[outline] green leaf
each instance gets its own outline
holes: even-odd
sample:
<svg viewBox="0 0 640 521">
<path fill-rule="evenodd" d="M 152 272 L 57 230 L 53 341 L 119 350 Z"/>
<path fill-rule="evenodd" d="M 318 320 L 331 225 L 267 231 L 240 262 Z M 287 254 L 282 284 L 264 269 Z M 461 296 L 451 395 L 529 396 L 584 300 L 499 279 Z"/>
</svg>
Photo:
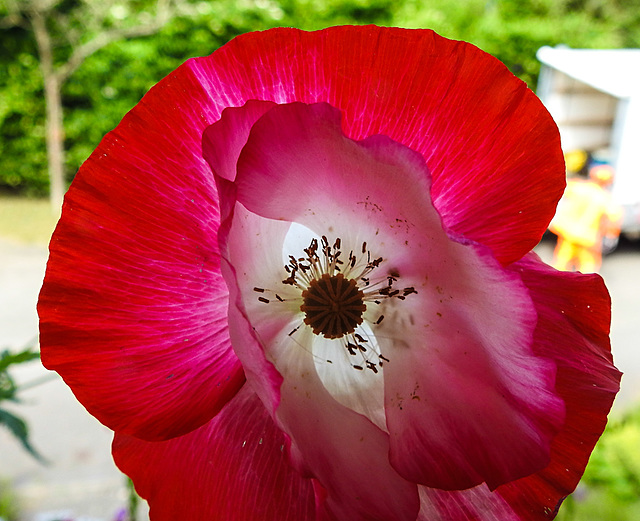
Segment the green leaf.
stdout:
<svg viewBox="0 0 640 521">
<path fill-rule="evenodd" d="M 35 449 L 28 440 L 28 428 L 25 421 L 6 410 L 0 409 L 0 425 L 4 425 L 20 442 L 25 449 L 35 458 L 42 463 L 46 463 L 46 461 Z"/>
<path fill-rule="evenodd" d="M 27 362 L 39 358 L 39 353 L 29 348 L 15 354 L 5 349 L 0 355 L 0 401 L 7 400 L 18 401 L 16 395 L 18 388 L 7 369 L 12 365 Z"/>
<path fill-rule="evenodd" d="M 6 400 L 17 401 L 16 395 L 17 387 L 14 381 L 9 374 L 5 371 L 6 372 L 0 372 L 0 401 Z"/>
<path fill-rule="evenodd" d="M 30 361 L 39 358 L 40 354 L 36 351 L 33 351 L 30 347 L 25 350 L 17 353 L 12 353 L 8 350 L 4 350 L 0 355 L 0 372 L 5 371 L 11 365 L 18 364 Z"/>
</svg>

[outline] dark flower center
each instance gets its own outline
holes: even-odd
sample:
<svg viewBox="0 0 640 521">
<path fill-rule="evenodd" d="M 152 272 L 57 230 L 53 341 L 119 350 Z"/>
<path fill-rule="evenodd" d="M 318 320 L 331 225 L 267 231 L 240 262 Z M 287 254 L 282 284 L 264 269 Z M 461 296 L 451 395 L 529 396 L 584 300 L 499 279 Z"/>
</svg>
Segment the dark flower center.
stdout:
<svg viewBox="0 0 640 521">
<path fill-rule="evenodd" d="M 302 292 L 303 303 L 300 307 L 301 311 L 305 313 L 304 323 L 311 327 L 314 334 L 321 335 L 329 339 L 337 339 L 354 332 L 356 327 L 363 322 L 363 313 L 366 309 L 364 302 L 364 293 L 358 287 L 355 279 L 346 279 L 342 273 L 338 273 L 332 276 L 326 273 L 318 279 L 311 280 L 307 289 Z"/>
</svg>

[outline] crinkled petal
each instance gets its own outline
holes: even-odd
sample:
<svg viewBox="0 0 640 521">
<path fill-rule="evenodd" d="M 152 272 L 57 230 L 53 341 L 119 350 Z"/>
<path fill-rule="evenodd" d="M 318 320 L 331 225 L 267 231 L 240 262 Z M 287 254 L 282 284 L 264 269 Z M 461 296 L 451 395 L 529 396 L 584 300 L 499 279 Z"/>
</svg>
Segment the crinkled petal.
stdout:
<svg viewBox="0 0 640 521">
<path fill-rule="evenodd" d="M 250 100 L 241 107 L 225 109 L 220 120 L 208 127 L 203 134 L 203 156 L 209 164 L 218 177 L 230 181 L 235 181 L 237 163 L 241 152 L 246 143 L 252 127 L 256 121 L 268 111 L 276 105 L 271 102 Z"/>
<path fill-rule="evenodd" d="M 521 257 L 536 244 L 549 223 L 564 187 L 564 167 L 557 128 L 537 97 L 499 61 L 470 44 L 448 40 L 428 30 L 367 27 L 337 27 L 310 33 L 287 28 L 240 36 L 209 57 L 191 61 L 188 65 L 207 89 L 230 105 L 238 106 L 250 99 L 270 100 L 279 103 L 298 101 L 312 103 L 326 101 L 344 113 L 343 127 L 347 136 L 357 140 L 376 134 L 383 134 L 422 153 L 433 176 L 433 197 L 446 225 L 461 234 L 489 246 L 501 262 L 508 263 Z"/>
<path fill-rule="evenodd" d="M 609 342 L 610 299 L 599 275 L 570 274 L 556 271 L 543 263 L 532 253 L 509 268 L 522 279 L 531 293 L 539 318 L 534 335 L 534 349 L 536 353 L 551 358 L 558 364 L 557 391 L 566 403 L 566 418 L 562 428 L 552 442 L 550 463 L 547 467 L 531 475 L 501 486 L 492 492 L 484 485 L 463 491 L 448 492 L 420 487 L 421 509 L 418 521 L 446 521 L 450 519 L 475 519 L 479 521 L 544 521 L 554 518 L 564 498 L 575 489 L 583 473 L 592 450 L 605 427 L 607 415 L 619 387 L 620 374 L 612 364 Z"/>
<path fill-rule="evenodd" d="M 529 290 L 538 311 L 539 320 L 534 336 L 534 348 L 536 352 L 555 361 L 558 367 L 556 390 L 566 403 L 566 418 L 563 428 L 553 441 L 551 449 L 551 463 L 543 470 L 533 475 L 503 486 L 496 490 L 525 521 L 540 521 L 552 518 L 563 499 L 574 490 L 583 473 L 591 453 L 606 424 L 607 416 L 619 387 L 621 374 L 613 365 L 609 340 L 610 314 L 610 298 L 600 276 L 558 272 L 543 263 L 532 253 L 509 268 L 519 274 Z"/>
<path fill-rule="evenodd" d="M 272 220 L 295 221 L 315 231 L 317 235 L 333 233 L 351 243 L 367 242 L 375 257 L 381 255 L 382 280 L 393 272 L 400 285 L 409 284 L 418 292 L 381 306 L 381 313 L 389 317 L 372 329 L 388 362 L 384 367 L 384 392 L 393 467 L 406 479 L 439 488 L 460 490 L 486 481 L 492 488 L 547 466 L 550 442 L 563 419 L 563 405 L 554 392 L 555 366 L 532 352 L 531 345 L 536 314 L 526 289 L 517 276 L 503 270 L 487 249 L 468 241 L 455 241 L 445 232 L 429 197 L 428 173 L 420 155 L 381 136 L 357 143 L 342 135 L 338 111 L 326 104 L 276 106 L 256 121 L 238 162 L 234 196 L 245 207 L 239 215 L 245 224 L 250 211 Z M 271 276 L 245 254 L 256 240 L 255 252 L 270 249 L 261 229 L 242 231 L 246 245 L 233 245 L 238 228 L 229 233 L 230 252 L 241 252 L 229 259 L 239 282 L 243 313 L 258 332 L 269 357 L 280 348 L 284 365 L 287 350 L 297 349 L 292 339 L 270 334 L 277 331 L 294 331 L 286 303 L 275 302 L 261 307 L 251 289 L 267 281 L 280 290 L 277 266 L 281 252 L 274 246 Z M 261 325 L 282 321 L 265 336 Z M 273 237 L 273 245 L 282 245 L 282 238 Z M 282 377 L 295 379 L 301 370 Z M 259 270 L 264 281 L 252 277 Z"/>
<path fill-rule="evenodd" d="M 469 245 L 467 254 L 452 258 L 457 267 L 450 273 L 435 273 L 431 298 L 410 300 L 406 305 L 413 324 L 396 336 L 385 353 L 391 362 L 385 366 L 385 389 L 387 420 L 392 441 L 391 461 L 405 477 L 428 486 L 447 490 L 464 489 L 485 482 L 492 488 L 539 470 L 548 464 L 551 441 L 564 419 L 563 403 L 555 393 L 555 366 L 547 359 L 537 357 L 532 350 L 532 334 L 536 316 L 526 289 L 517 278 L 500 267 L 486 250 Z"/>
<path fill-rule="evenodd" d="M 246 384 L 214 419 L 189 434 L 163 442 L 148 442 L 117 433 L 113 445 L 114 458 L 118 466 L 132 478 L 139 494 L 149 502 L 151 520 L 156 521 L 174 521 L 178 519 L 193 521 L 297 521 L 316 520 L 314 492 L 311 480 L 303 478 L 287 463 L 284 435 L 274 424 L 261 402 Z"/>
<path fill-rule="evenodd" d="M 610 301 L 608 293 L 600 276 L 558 272 L 543 263 L 533 253 L 509 268 L 520 276 L 530 292 L 537 310 L 539 319 L 534 335 L 534 351 L 555 361 L 558 366 L 556 390 L 566 403 L 566 418 L 561 430 L 552 442 L 550 464 L 540 471 L 516 481 L 502 485 L 492 492 L 483 485 L 466 491 L 449 493 L 420 487 L 422 506 L 419 521 L 435 521 L 462 518 L 476 519 L 480 521 L 504 521 L 508 520 L 543 521 L 554 518 L 564 498 L 575 489 L 583 473 L 592 450 L 605 427 L 608 413 L 618 390 L 621 374 L 613 365 L 609 343 Z"/>
<path fill-rule="evenodd" d="M 200 153 L 202 129 L 213 117 L 207 93 L 182 70 L 162 81 L 103 141 L 78 174 L 65 199 L 62 217 L 50 245 L 51 253 L 39 303 L 42 360 L 47 367 L 60 373 L 86 408 L 110 428 L 147 439 L 161 439 L 186 433 L 208 421 L 233 395 L 244 380 L 241 365 L 233 353 L 227 330 L 227 289 L 220 273 L 216 234 L 219 221 L 215 183 Z"/>
</svg>

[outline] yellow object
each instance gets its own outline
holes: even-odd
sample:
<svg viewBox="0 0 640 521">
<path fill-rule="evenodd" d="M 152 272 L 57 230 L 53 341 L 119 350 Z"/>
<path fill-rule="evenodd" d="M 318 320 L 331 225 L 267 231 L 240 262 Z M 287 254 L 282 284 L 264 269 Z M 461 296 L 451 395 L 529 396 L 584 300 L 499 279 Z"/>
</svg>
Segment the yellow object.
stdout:
<svg viewBox="0 0 640 521">
<path fill-rule="evenodd" d="M 567 171 L 573 173 L 577 173 L 581 171 L 585 166 L 588 159 L 588 155 L 585 151 L 581 150 L 574 150 L 564 154 L 565 164 Z"/>
<path fill-rule="evenodd" d="M 600 268 L 602 252 L 602 240 L 604 236 L 616 237 L 619 233 L 622 214 L 620 207 L 613 202 L 609 193 L 596 182 L 587 180 L 574 180 L 568 181 L 566 190 L 558 205 L 556 214 L 550 224 L 549 229 L 558 236 L 558 244 L 554 253 L 554 265 L 557 269 L 566 270 L 573 269 L 584 272 L 595 272 Z"/>
</svg>

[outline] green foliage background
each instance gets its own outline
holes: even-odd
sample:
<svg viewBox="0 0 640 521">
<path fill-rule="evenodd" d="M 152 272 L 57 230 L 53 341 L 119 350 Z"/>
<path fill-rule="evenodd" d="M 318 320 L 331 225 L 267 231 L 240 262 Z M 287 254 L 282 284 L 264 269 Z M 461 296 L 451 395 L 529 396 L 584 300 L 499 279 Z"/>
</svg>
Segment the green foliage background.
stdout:
<svg viewBox="0 0 640 521">
<path fill-rule="evenodd" d="M 543 45 L 565 44 L 574 47 L 611 48 L 640 47 L 640 0 L 407 0 L 212 0 L 192 3 L 196 14 L 174 18 L 160 33 L 146 37 L 114 42 L 89 57 L 64 85 L 66 169 L 68 181 L 101 139 L 143 95 L 155 83 L 189 57 L 207 55 L 239 33 L 279 26 L 291 26 L 312 30 L 332 25 L 372 23 L 417 28 L 430 28 L 449 38 L 467 40 L 499 58 L 534 89 L 539 68 L 535 53 Z M 0 30 L 0 191 L 44 196 L 48 189 L 44 127 L 45 115 L 42 80 L 33 34 L 26 29 L 3 23 Z M 66 16 L 70 16 L 80 0 L 64 0 L 56 7 Z M 67 59 L 72 50 L 63 45 L 56 50 L 58 64 Z M 0 20 L 8 14 L 7 0 L 0 0 Z M 142 9 L 154 4 L 152 0 L 140 0 L 132 4 Z M 51 27 L 55 37 L 56 25 L 52 23 Z"/>
<path fill-rule="evenodd" d="M 45 128 L 44 124 L 45 112 L 42 98 L 43 94 L 42 78 L 38 66 L 35 46 L 29 35 L 18 29 L 13 29 L 0 32 L 0 106 L 0 187 L 15 187 L 29 193 L 44 194 L 48 187 L 46 169 Z"/>
<path fill-rule="evenodd" d="M 566 499 L 556 521 L 637 521 L 640 517 L 640 407 L 636 406 L 621 416 L 611 420 L 592 454 L 583 478 L 575 493 Z"/>
</svg>

